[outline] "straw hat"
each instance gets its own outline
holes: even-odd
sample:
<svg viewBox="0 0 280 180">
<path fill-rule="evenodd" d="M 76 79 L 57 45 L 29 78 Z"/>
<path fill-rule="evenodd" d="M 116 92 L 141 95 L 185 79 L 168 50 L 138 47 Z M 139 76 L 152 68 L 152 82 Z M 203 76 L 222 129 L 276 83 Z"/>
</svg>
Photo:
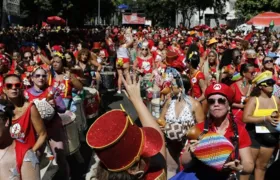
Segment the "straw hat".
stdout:
<svg viewBox="0 0 280 180">
<path fill-rule="evenodd" d="M 217 43 L 219 42 L 215 39 L 217 38 L 213 38 L 208 41 L 208 45 L 211 45 Z"/>
</svg>

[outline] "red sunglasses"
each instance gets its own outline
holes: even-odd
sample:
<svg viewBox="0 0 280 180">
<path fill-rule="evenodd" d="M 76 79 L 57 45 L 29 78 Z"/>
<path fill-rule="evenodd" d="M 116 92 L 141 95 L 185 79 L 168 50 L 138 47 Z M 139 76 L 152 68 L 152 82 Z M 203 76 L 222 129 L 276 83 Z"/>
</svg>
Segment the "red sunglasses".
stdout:
<svg viewBox="0 0 280 180">
<path fill-rule="evenodd" d="M 22 83 L 5 83 L 5 87 L 8 89 L 13 89 L 11 88 L 20 89 L 22 87 Z"/>
</svg>

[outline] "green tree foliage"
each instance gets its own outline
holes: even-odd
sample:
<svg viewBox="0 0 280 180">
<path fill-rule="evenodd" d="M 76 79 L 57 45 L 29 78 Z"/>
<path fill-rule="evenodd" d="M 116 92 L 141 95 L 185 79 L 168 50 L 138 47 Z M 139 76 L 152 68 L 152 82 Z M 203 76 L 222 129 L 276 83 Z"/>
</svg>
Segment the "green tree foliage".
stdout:
<svg viewBox="0 0 280 180">
<path fill-rule="evenodd" d="M 60 16 L 68 20 L 69 24 L 75 26 L 80 26 L 84 25 L 84 20 L 88 17 L 93 17 L 97 16 L 98 8 L 98 0 L 25 0 L 21 2 L 21 7 L 22 17 L 25 18 L 23 22 L 27 25 L 36 24 L 40 24 L 40 22 L 45 21 L 48 16 Z M 112 0 L 100 0 L 101 6 L 101 16 L 108 19 L 112 14 L 115 10 L 115 7 Z"/>
<path fill-rule="evenodd" d="M 280 10 L 280 1 L 278 0 L 237 0 L 236 2 L 236 6 L 237 16 L 238 16 L 247 20 L 248 20 L 254 16 L 262 12 L 271 11 L 279 12 Z"/>
</svg>

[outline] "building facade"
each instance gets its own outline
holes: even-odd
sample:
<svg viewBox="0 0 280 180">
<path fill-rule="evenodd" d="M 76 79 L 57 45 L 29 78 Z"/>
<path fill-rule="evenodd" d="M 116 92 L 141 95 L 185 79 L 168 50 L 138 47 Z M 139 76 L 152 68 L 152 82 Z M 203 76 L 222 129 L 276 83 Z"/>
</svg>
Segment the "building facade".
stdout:
<svg viewBox="0 0 280 180">
<path fill-rule="evenodd" d="M 205 24 L 211 27 L 215 27 L 216 25 L 215 19 L 214 16 L 214 8 L 208 8 L 203 12 L 198 12 L 198 9 L 196 12 L 192 17 L 190 21 L 191 28 L 192 27 L 193 27 L 200 24 Z M 230 0 L 228 1 L 227 1 L 222 13 L 224 18 L 220 18 L 219 21 L 220 24 L 228 24 L 231 26 L 235 26 L 239 24 L 235 15 L 235 4 L 236 0 Z M 176 16 L 176 26 L 177 26 L 181 23 L 185 24 L 187 27 L 189 23 L 187 19 L 186 22 L 182 22 L 183 20 L 182 16 L 180 12 L 178 12 Z M 200 17 L 201 18 L 200 21 L 199 20 Z"/>
</svg>

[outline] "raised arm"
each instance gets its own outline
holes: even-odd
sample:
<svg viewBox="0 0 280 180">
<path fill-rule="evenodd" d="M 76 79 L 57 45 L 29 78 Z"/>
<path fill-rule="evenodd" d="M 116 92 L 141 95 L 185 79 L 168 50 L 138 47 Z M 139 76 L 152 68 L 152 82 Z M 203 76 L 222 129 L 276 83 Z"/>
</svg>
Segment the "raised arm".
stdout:
<svg viewBox="0 0 280 180">
<path fill-rule="evenodd" d="M 126 89 L 126 94 L 133 104 L 138 114 L 140 120 L 143 127 L 150 127 L 155 129 L 161 134 L 163 142 L 164 142 L 164 136 L 159 126 L 156 121 L 143 102 L 140 93 L 140 81 L 138 82 L 136 82 L 136 77 L 134 74 L 134 78 L 132 82 L 131 79 L 129 79 L 125 80 L 123 76 L 122 79 Z M 161 151 L 160 151 L 162 155 L 166 158 L 166 150 L 165 145 L 163 145 Z"/>
</svg>

